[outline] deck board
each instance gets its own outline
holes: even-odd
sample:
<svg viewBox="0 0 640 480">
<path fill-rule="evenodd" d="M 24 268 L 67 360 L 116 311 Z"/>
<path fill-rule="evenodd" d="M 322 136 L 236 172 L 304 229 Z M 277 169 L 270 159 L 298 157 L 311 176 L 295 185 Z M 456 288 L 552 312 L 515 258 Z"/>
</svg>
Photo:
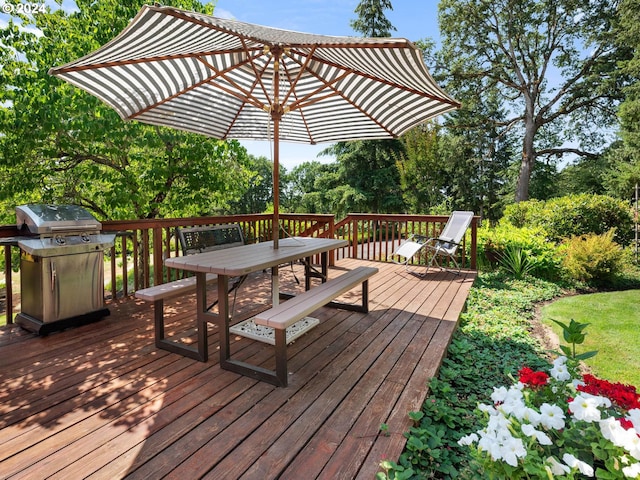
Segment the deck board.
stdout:
<svg viewBox="0 0 640 480">
<path fill-rule="evenodd" d="M 219 368 L 217 325 L 208 325 L 209 361 L 202 363 L 154 348 L 152 305 L 131 298 L 108 304 L 112 314 L 99 322 L 40 337 L 24 333 L 18 326 L 0 329 L 0 478 L 115 479 L 184 478 L 236 479 L 373 478 L 383 459 L 396 459 L 406 444 L 403 434 L 411 425 L 407 412 L 419 409 L 426 395 L 428 380 L 437 373 L 476 274 L 463 271 L 460 276 L 434 270 L 423 278 L 408 273 L 400 265 L 351 260 L 341 260 L 330 276 L 360 265 L 375 265 L 380 271 L 369 282 L 370 313 L 366 314 L 322 307 L 313 314 L 321 323 L 288 347 L 289 386 L 281 389 Z M 257 273 L 239 290 L 233 318 L 241 321 L 260 308 L 267 308 L 270 300 L 269 275 Z M 166 302 L 167 333 L 191 343 L 194 339 L 195 295 Z M 235 336 L 231 338 L 232 357 L 272 368 L 274 364 L 273 346 Z M 282 290 L 300 290 L 289 267 L 281 269 Z M 360 292 L 358 288 L 342 296 L 341 301 L 357 303 Z M 302 281 L 302 266 L 295 265 L 295 275 Z M 382 423 L 388 425 L 388 434 L 379 433 Z"/>
</svg>

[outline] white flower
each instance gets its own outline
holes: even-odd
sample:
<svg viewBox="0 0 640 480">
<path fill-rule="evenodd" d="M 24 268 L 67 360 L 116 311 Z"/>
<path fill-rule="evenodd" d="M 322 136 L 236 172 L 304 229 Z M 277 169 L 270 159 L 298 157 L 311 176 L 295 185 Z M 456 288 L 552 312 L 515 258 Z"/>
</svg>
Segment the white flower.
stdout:
<svg viewBox="0 0 640 480">
<path fill-rule="evenodd" d="M 501 455 L 505 462 L 511 466 L 516 467 L 518 458 L 523 458 L 528 454 L 521 439 L 512 437 L 504 442 L 501 449 Z"/>
<path fill-rule="evenodd" d="M 504 403 L 497 408 L 507 415 L 515 414 L 515 412 L 521 412 L 526 406 L 522 397 L 523 396 L 517 397 L 518 396 L 509 395 Z"/>
<path fill-rule="evenodd" d="M 497 411 L 493 406 L 486 404 L 479 404 L 478 407 L 479 410 L 483 412 L 487 413 L 491 415 L 495 415 L 497 412 Z"/>
<path fill-rule="evenodd" d="M 521 427 L 522 432 L 526 435 L 530 437 L 535 437 L 539 444 L 544 445 L 552 445 L 553 443 L 551 439 L 548 435 L 541 431 L 535 429 L 532 425 L 528 424 L 523 424 Z"/>
<path fill-rule="evenodd" d="M 637 432 L 640 432 L 640 409 L 633 409 L 629 410 L 626 418 L 631 421 L 634 427 Z"/>
<path fill-rule="evenodd" d="M 636 477 L 640 475 L 640 463 L 636 463 L 629 466 L 623 468 L 622 471 L 625 476 L 629 478 L 638 478 Z"/>
<path fill-rule="evenodd" d="M 608 398 L 603 396 L 595 395 L 590 394 L 585 392 L 582 392 L 579 394 L 585 398 L 589 398 L 594 400 L 598 405 L 599 406 L 603 406 L 606 408 L 608 408 L 612 406 L 611 400 Z"/>
<path fill-rule="evenodd" d="M 568 466 L 572 468 L 577 468 L 584 475 L 588 477 L 593 477 L 594 471 L 592 467 L 586 463 L 578 459 L 574 456 L 568 453 L 563 455 L 563 460 Z"/>
<path fill-rule="evenodd" d="M 585 396 L 581 394 L 575 397 L 573 401 L 569 403 L 569 407 L 575 419 L 589 422 L 593 422 L 601 420 L 601 413 L 598 407 L 601 403 L 595 398 Z"/>
<path fill-rule="evenodd" d="M 559 381 L 567 381 L 572 378 L 567 367 L 565 364 L 561 364 L 555 365 L 554 362 L 554 367 L 549 371 L 550 375 L 555 379 Z"/>
<path fill-rule="evenodd" d="M 502 403 L 506 399 L 508 391 L 506 387 L 502 386 L 498 388 L 496 386 L 491 396 L 491 398 L 494 402 L 495 403 Z"/>
<path fill-rule="evenodd" d="M 481 432 L 480 438 L 478 442 L 478 448 L 488 452 L 494 461 L 502 460 L 501 443 L 495 433 L 496 432 Z"/>
<path fill-rule="evenodd" d="M 601 432 L 604 438 L 610 441 L 616 446 L 624 448 L 631 456 L 640 461 L 640 440 L 634 427 L 628 430 L 623 428 L 619 421 L 612 417 L 611 417 L 599 422 Z"/>
<path fill-rule="evenodd" d="M 559 356 L 552 362 L 554 366 L 563 365 L 565 365 L 567 362 L 567 357 L 563 355 L 562 355 L 560 356 Z"/>
<path fill-rule="evenodd" d="M 543 403 L 540 408 L 540 423 L 546 428 L 550 428 L 558 430 L 564 428 L 565 424 L 564 420 L 565 416 L 562 410 L 556 405 L 551 405 L 547 403 Z"/>
<path fill-rule="evenodd" d="M 555 457 L 549 457 L 546 462 L 550 466 L 552 475 L 563 475 L 570 472 L 570 468 L 568 466 L 557 461 Z"/>
<path fill-rule="evenodd" d="M 624 431 L 624 429 L 618 421 L 614 417 L 609 417 L 599 422 L 600 429 L 602 434 L 604 438 L 610 441 L 617 446 L 622 446 Z"/>
<path fill-rule="evenodd" d="M 471 434 L 464 436 L 463 437 L 459 439 L 457 443 L 462 446 L 468 446 L 478 441 L 479 437 L 476 433 L 471 433 Z"/>
<path fill-rule="evenodd" d="M 637 460 L 640 460 L 640 438 L 637 433 L 635 428 L 625 431 L 626 433 L 625 443 L 623 446 L 629 453 L 632 456 Z"/>
</svg>

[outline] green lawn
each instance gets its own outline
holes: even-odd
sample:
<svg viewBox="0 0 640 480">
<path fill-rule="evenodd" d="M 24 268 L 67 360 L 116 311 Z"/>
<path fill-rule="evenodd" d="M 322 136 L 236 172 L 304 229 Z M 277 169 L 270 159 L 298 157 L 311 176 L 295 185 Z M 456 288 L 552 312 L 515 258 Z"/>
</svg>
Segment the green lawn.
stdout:
<svg viewBox="0 0 640 480">
<path fill-rule="evenodd" d="M 551 326 L 562 342 L 562 330 L 549 319 L 555 319 L 567 323 L 572 319 L 578 322 L 591 324 L 585 329 L 586 337 L 585 343 L 577 347 L 579 352 L 598 350 L 598 354 L 585 362 L 598 377 L 617 382 L 627 383 L 640 388 L 640 290 L 600 293 L 562 298 L 542 308 L 543 323 Z"/>
</svg>

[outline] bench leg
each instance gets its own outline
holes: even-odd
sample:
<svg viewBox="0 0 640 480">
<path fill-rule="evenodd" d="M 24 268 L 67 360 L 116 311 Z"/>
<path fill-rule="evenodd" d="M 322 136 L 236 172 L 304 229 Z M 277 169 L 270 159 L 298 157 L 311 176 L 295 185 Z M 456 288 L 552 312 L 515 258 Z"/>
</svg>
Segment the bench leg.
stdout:
<svg viewBox="0 0 640 480">
<path fill-rule="evenodd" d="M 276 376 L 281 386 L 285 387 L 288 385 L 287 354 L 286 329 L 274 329 L 275 343 L 275 348 Z"/>
<path fill-rule="evenodd" d="M 165 338 L 164 327 L 163 304 L 164 304 L 163 299 L 159 299 L 154 301 L 154 312 L 155 334 L 156 347 L 162 348 L 161 343 Z"/>
<path fill-rule="evenodd" d="M 362 282 L 362 305 L 354 304 L 349 304 L 340 302 L 332 301 L 327 304 L 328 307 L 336 308 L 350 311 L 354 311 L 364 313 L 369 313 L 368 302 L 368 280 Z"/>
<path fill-rule="evenodd" d="M 207 361 L 206 342 L 202 348 L 206 341 L 206 323 L 204 326 L 204 333 L 201 325 L 198 329 L 198 348 L 188 346 L 172 340 L 165 337 L 164 320 L 164 301 L 160 299 L 154 301 L 154 316 L 155 344 L 157 348 L 188 357 L 200 361 Z"/>
</svg>

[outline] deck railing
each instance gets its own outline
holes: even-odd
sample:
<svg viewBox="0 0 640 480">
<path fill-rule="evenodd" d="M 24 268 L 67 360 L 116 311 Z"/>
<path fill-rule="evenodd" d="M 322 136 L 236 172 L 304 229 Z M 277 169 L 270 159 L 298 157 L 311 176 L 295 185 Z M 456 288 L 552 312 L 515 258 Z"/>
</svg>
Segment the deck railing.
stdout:
<svg viewBox="0 0 640 480">
<path fill-rule="evenodd" d="M 112 299 L 132 295 L 136 290 L 176 279 L 184 274 L 180 271 L 164 267 L 164 260 L 170 256 L 180 255 L 180 246 L 174 228 L 233 223 L 240 224 L 247 242 L 252 243 L 273 239 L 272 215 L 266 214 L 224 216 L 102 222 L 103 232 L 116 233 L 115 245 L 105 252 L 105 277 L 106 281 L 105 296 Z M 436 237 L 445 224 L 449 216 L 416 215 L 352 214 L 336 223 L 333 215 L 280 214 L 280 239 L 288 235 L 349 239 L 349 246 L 335 251 L 335 259 L 354 258 L 378 261 L 389 261 L 391 254 L 401 241 L 412 234 L 417 234 Z M 13 323 L 16 295 L 12 286 L 13 274 L 19 270 L 19 249 L 14 241 L 4 245 L 4 268 L 6 288 L 4 302 L 0 295 L 0 316 L 6 313 L 6 323 Z M 476 242 L 479 217 L 475 217 L 459 251 L 459 264 L 476 270 Z M 0 238 L 15 237 L 18 233 L 16 226 L 0 226 Z M 416 263 L 425 262 L 424 258 L 417 258 Z"/>
</svg>

